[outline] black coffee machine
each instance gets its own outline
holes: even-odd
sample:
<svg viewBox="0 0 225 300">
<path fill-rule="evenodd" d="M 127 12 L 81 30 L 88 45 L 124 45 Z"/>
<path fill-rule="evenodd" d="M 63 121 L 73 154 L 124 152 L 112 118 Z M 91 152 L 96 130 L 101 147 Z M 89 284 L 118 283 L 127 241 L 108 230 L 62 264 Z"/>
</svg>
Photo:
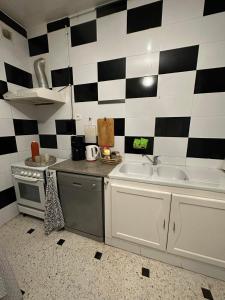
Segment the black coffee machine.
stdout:
<svg viewBox="0 0 225 300">
<path fill-rule="evenodd" d="M 75 136 L 71 136 L 71 142 L 72 156 L 72 160 L 76 161 L 80 160 L 84 160 L 85 158 L 85 136 L 81 135 L 77 135 Z"/>
</svg>

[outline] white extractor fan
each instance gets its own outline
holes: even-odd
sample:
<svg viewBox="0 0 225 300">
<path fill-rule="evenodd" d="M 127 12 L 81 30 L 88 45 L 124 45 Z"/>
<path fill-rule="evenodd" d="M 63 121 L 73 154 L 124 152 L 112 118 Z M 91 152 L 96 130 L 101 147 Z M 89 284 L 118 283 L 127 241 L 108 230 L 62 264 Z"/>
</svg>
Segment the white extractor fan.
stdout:
<svg viewBox="0 0 225 300">
<path fill-rule="evenodd" d="M 39 87 L 38 88 L 26 89 L 21 89 L 15 92 L 11 92 L 9 91 L 3 95 L 4 99 L 7 100 L 19 103 L 24 103 L 38 105 L 43 105 L 57 103 L 65 103 L 64 99 L 63 99 L 61 94 L 58 91 L 50 90 L 45 72 L 45 59 L 43 58 L 38 58 L 34 63 L 34 68 L 36 75 Z"/>
</svg>

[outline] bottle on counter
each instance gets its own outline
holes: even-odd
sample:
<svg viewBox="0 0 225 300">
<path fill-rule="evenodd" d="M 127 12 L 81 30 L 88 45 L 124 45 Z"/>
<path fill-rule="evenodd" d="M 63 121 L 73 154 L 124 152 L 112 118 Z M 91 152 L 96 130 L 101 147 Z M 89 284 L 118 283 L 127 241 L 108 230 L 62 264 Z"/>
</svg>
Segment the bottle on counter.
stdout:
<svg viewBox="0 0 225 300">
<path fill-rule="evenodd" d="M 35 161 L 35 157 L 40 155 L 39 152 L 39 146 L 38 142 L 34 141 L 31 142 L 31 147 L 32 161 L 36 162 Z"/>
</svg>

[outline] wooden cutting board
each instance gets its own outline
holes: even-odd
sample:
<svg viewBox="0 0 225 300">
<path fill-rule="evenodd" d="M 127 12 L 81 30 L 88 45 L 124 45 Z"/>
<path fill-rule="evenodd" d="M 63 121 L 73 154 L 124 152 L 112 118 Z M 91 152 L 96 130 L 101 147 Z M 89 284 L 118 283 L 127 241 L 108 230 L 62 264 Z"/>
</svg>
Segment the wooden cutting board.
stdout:
<svg viewBox="0 0 225 300">
<path fill-rule="evenodd" d="M 97 120 L 98 132 L 98 145 L 102 147 L 105 146 L 113 147 L 114 145 L 114 119 L 110 118 L 105 118 L 103 119 L 99 119 Z"/>
</svg>

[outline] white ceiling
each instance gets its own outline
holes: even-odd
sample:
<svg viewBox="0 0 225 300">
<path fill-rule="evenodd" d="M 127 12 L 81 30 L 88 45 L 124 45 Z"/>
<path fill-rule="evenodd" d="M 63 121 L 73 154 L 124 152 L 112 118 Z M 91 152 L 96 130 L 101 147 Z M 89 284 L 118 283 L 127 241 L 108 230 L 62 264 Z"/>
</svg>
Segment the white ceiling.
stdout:
<svg viewBox="0 0 225 300">
<path fill-rule="evenodd" d="M 0 9 L 23 26 L 27 28 L 37 25 L 44 22 L 47 22 L 75 14 L 82 11 L 96 7 L 96 6 L 111 2 L 113 2 L 109 0 L 0 0 Z"/>
</svg>

